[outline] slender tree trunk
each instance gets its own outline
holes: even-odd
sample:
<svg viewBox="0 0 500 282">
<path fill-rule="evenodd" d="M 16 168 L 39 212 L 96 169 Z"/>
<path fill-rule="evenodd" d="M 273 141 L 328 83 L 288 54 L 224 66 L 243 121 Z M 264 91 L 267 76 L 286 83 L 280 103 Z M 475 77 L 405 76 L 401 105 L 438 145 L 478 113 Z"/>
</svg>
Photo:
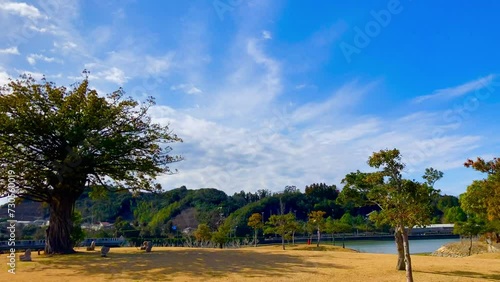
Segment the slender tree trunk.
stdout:
<svg viewBox="0 0 500 282">
<path fill-rule="evenodd" d="M 74 253 L 73 246 L 71 239 L 72 222 L 71 218 L 75 201 L 68 197 L 68 198 L 53 199 L 52 203 L 49 203 L 50 209 L 50 218 L 46 244 L 45 253 L 50 254 L 65 254 Z"/>
<path fill-rule="evenodd" d="M 317 233 L 317 247 L 319 247 L 320 243 L 320 234 L 321 236 L 320 231 L 318 228 Z"/>
<path fill-rule="evenodd" d="M 413 282 L 412 269 L 410 251 L 409 246 L 408 235 L 408 231 L 406 231 L 403 226 L 402 231 L 403 238 L 404 252 L 404 257 L 406 273 L 407 282 Z"/>
<path fill-rule="evenodd" d="M 257 244 L 257 234 L 258 230 L 256 229 L 255 228 L 254 237 L 254 245 L 256 248 Z"/>
<path fill-rule="evenodd" d="M 294 241 L 295 235 L 295 231 L 293 231 L 292 234 L 292 245 L 294 246 L 295 245 Z"/>
<path fill-rule="evenodd" d="M 282 247 L 284 251 L 285 249 L 284 235 L 284 234 L 281 236 L 282 240 Z"/>
<path fill-rule="evenodd" d="M 471 234 L 470 239 L 469 254 L 470 257 L 471 255 L 473 241 L 472 240 L 473 236 Z"/>
<path fill-rule="evenodd" d="M 395 231 L 395 241 L 397 249 L 398 255 L 398 257 L 396 269 L 397 270 L 402 271 L 400 270 L 405 270 L 404 253 L 403 239 L 401 231 L 399 228 L 396 228 Z"/>
</svg>

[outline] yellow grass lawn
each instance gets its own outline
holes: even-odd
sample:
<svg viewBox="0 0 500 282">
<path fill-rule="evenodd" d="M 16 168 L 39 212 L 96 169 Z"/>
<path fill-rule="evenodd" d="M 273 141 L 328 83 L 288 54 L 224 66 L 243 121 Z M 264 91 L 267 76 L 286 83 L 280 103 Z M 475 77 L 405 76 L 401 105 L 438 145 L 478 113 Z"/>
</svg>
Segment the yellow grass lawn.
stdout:
<svg viewBox="0 0 500 282">
<path fill-rule="evenodd" d="M 309 282 L 324 281 L 405 281 L 405 271 L 395 271 L 396 255 L 358 253 L 335 247 L 329 247 L 324 251 L 307 250 L 308 246 L 302 245 L 284 251 L 278 246 L 267 246 L 255 248 L 225 249 L 169 248 L 153 248 L 153 252 L 149 253 L 132 248 L 112 248 L 107 258 L 101 258 L 99 252 L 86 252 L 82 250 L 79 254 L 71 255 L 47 257 L 33 253 L 33 262 L 17 262 L 16 275 L 7 272 L 8 267 L 4 262 L 3 270 L 0 274 L 0 281 L 33 281 L 38 282 L 51 281 L 203 281 L 288 281 L 305 281 Z M 463 258 L 453 258 L 422 256 L 413 256 L 414 277 L 416 281 L 500 281 L 500 253 L 479 255 Z M 7 255 L 3 254 L 5 263 Z"/>
</svg>

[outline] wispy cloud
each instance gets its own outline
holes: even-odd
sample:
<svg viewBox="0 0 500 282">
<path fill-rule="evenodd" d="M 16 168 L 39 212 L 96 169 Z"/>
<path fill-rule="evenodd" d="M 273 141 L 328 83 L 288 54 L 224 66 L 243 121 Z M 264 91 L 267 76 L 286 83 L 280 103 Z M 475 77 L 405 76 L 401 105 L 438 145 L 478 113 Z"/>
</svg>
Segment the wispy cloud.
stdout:
<svg viewBox="0 0 500 282">
<path fill-rule="evenodd" d="M 54 58 L 55 57 L 48 57 L 44 55 L 38 54 L 31 54 L 25 58 L 27 59 L 27 60 L 30 65 L 34 65 L 38 62 L 37 61 L 51 62 L 62 63 L 62 60 Z"/>
<path fill-rule="evenodd" d="M 0 55 L 5 54 L 14 55 L 18 55 L 20 54 L 17 47 L 9 47 L 11 48 L 0 49 Z"/>
<path fill-rule="evenodd" d="M 350 81 L 335 91 L 331 97 L 325 101 L 314 103 L 309 103 L 301 106 L 293 113 L 291 118 L 295 122 L 302 122 L 310 120 L 326 114 L 330 114 L 339 113 L 341 110 L 345 110 L 347 107 L 356 105 L 364 95 L 373 89 L 378 83 L 377 81 L 372 82 L 361 86 L 357 80 Z"/>
<path fill-rule="evenodd" d="M 18 15 L 24 17 L 32 18 L 33 19 L 42 17 L 42 15 L 39 10 L 35 7 L 31 5 L 25 3 L 11 2 L 2 2 L 0 6 L 0 10 L 6 11 L 7 12 L 11 14 Z"/>
<path fill-rule="evenodd" d="M 483 77 L 473 81 L 468 82 L 458 86 L 442 89 L 436 90 L 431 94 L 417 97 L 412 101 L 415 103 L 421 103 L 425 101 L 432 100 L 443 100 L 450 99 L 462 96 L 467 94 L 473 91 L 476 91 L 488 87 L 492 83 L 495 78 L 495 74 L 490 74 L 490 75 Z"/>
<path fill-rule="evenodd" d="M 264 39 L 268 39 L 266 40 L 272 39 L 272 36 L 270 31 L 265 30 L 263 31 L 262 32 L 262 38 Z"/>
<path fill-rule="evenodd" d="M 171 86 L 171 88 L 170 89 L 175 91 L 176 90 L 180 90 L 187 94 L 198 94 L 202 93 L 202 90 L 192 85 L 188 84 L 179 84 L 177 85 Z"/>
</svg>

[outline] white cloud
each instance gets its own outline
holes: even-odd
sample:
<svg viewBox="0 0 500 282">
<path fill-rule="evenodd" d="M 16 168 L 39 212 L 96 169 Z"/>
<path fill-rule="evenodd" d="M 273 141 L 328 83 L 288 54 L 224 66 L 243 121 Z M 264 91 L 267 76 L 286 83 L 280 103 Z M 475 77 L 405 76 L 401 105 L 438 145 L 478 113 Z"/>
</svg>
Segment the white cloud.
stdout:
<svg viewBox="0 0 500 282">
<path fill-rule="evenodd" d="M 53 43 L 54 47 L 61 49 L 64 51 L 73 50 L 71 49 L 75 49 L 79 46 L 75 43 L 70 41 L 69 42 L 65 42 L 61 43 L 55 42 Z"/>
<path fill-rule="evenodd" d="M 91 75 L 91 78 L 97 78 L 97 79 L 101 78 L 119 85 L 123 85 L 124 83 L 128 81 L 129 77 L 126 76 L 124 72 L 120 69 L 116 67 L 111 67 L 111 68 L 98 72 L 94 75 Z"/>
<path fill-rule="evenodd" d="M 173 62 L 174 54 L 173 52 L 170 52 L 165 55 L 156 57 L 150 56 L 146 56 L 146 63 L 145 70 L 147 74 L 154 75 L 159 75 L 159 74 L 163 75 L 167 74 L 171 67 Z"/>
<path fill-rule="evenodd" d="M 8 2 L 2 2 L 0 6 L 0 10 L 3 10 L 9 13 L 17 15 L 34 19 L 37 18 L 41 18 L 42 16 L 39 10 L 35 7 L 26 3 Z"/>
<path fill-rule="evenodd" d="M 323 103 L 301 105 L 289 114 L 284 111 L 273 111 L 278 114 L 252 117 L 253 127 L 240 122 L 233 123 L 223 120 L 211 119 L 211 116 L 196 117 L 186 110 L 177 110 L 164 106 L 155 106 L 152 110 L 153 120 L 164 124 L 169 123 L 172 130 L 184 139 L 184 143 L 174 145 L 174 153 L 185 155 L 186 161 L 172 165 L 180 170 L 179 174 L 159 178 L 165 188 L 171 188 L 186 185 L 191 188 L 210 187 L 221 189 L 230 194 L 241 190 L 252 191 L 263 188 L 279 190 L 286 185 L 296 185 L 301 188 L 308 184 L 319 181 L 339 185 L 341 180 L 350 171 L 369 169 L 365 162 L 373 152 L 387 148 L 398 148 L 403 155 L 403 159 L 407 164 L 407 176 L 419 180 L 425 168 L 431 166 L 444 171 L 461 167 L 464 159 L 476 149 L 481 140 L 480 136 L 452 133 L 453 128 L 440 124 L 442 112 L 419 112 L 397 117 L 370 116 L 350 117 L 347 110 L 363 102 L 363 97 L 373 92 L 378 82 L 360 83 L 355 81 L 339 87 L 328 101 Z M 338 116 L 348 116 L 342 120 L 325 118 L 330 112 L 336 112 Z M 435 135 L 435 128 L 442 129 L 443 134 Z M 343 101 L 354 93 L 357 97 L 348 101 Z M 290 126 L 288 132 L 282 129 Z"/>
<path fill-rule="evenodd" d="M 175 85 L 170 87 L 171 90 L 180 90 L 187 94 L 201 94 L 202 92 L 203 91 L 193 85 L 187 84 L 178 84 L 180 85 Z"/>
<path fill-rule="evenodd" d="M 58 33 L 58 29 L 54 24 L 50 24 L 42 27 L 38 27 L 34 25 L 30 25 L 29 28 L 30 29 L 40 33 L 48 33 L 56 35 Z"/>
<path fill-rule="evenodd" d="M 17 47 L 9 47 L 11 48 L 0 49 L 0 55 L 5 54 L 14 55 L 18 55 L 20 54 Z"/>
<path fill-rule="evenodd" d="M 415 103 L 421 103 L 425 101 L 439 99 L 443 100 L 446 99 L 450 99 L 462 96 L 469 93 L 473 91 L 477 91 L 483 89 L 487 87 L 492 83 L 495 78 L 495 75 L 491 74 L 489 75 L 478 79 L 458 86 L 442 89 L 436 90 L 431 94 L 417 97 L 412 101 Z"/>
<path fill-rule="evenodd" d="M 62 63 L 62 60 L 56 59 L 52 57 L 48 57 L 40 54 L 31 54 L 25 58 L 27 59 L 27 60 L 30 65 L 35 65 L 37 61 L 41 61 L 50 62 Z"/>
<path fill-rule="evenodd" d="M 263 31 L 262 32 L 262 38 L 267 40 L 272 39 L 272 36 L 270 31 L 265 30 Z"/>
<path fill-rule="evenodd" d="M 8 82 L 9 84 L 9 79 L 10 77 L 6 71 L 1 67 L 0 68 L 0 86 L 3 86 L 7 84 Z"/>
</svg>

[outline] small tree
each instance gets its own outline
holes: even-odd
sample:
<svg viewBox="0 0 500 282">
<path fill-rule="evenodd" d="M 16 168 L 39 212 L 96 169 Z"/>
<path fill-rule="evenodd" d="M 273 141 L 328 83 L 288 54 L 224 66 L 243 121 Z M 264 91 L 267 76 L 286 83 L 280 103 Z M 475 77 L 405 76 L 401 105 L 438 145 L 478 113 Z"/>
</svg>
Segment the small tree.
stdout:
<svg viewBox="0 0 500 282">
<path fill-rule="evenodd" d="M 412 228 L 417 225 L 422 226 L 430 223 L 432 208 L 431 204 L 437 197 L 438 191 L 433 188 L 433 184 L 442 177 L 442 173 L 434 169 L 427 169 L 423 177 L 427 181 L 423 183 L 405 179 L 401 176 L 406 166 L 401 160 L 400 150 L 394 149 L 392 150 L 383 150 L 373 153 L 368 160 L 368 165 L 379 170 L 375 172 L 367 173 L 357 172 L 348 174 L 342 182 L 346 184 L 339 196 L 339 200 L 345 203 L 354 203 L 359 206 L 367 203 L 377 205 L 380 210 L 375 217 L 387 224 L 391 225 L 395 230 L 394 234 L 398 252 L 397 270 L 406 270 L 407 281 L 412 282 L 413 278 L 408 236 Z"/>
<path fill-rule="evenodd" d="M 309 223 L 314 227 L 317 232 L 317 246 L 318 248 L 320 243 L 321 231 L 324 229 L 325 225 L 325 221 L 324 217 L 326 213 L 323 211 L 313 211 L 308 214 L 309 219 Z"/>
<path fill-rule="evenodd" d="M 485 231 L 485 225 L 484 221 L 478 219 L 478 218 L 474 217 L 470 217 L 464 222 L 458 222 L 455 224 L 453 232 L 462 236 L 464 236 L 469 237 L 470 241 L 469 252 L 469 257 L 472 253 L 472 243 L 473 237 L 475 237 Z"/>
<path fill-rule="evenodd" d="M 262 219 L 262 215 L 259 213 L 254 213 L 249 217 L 248 222 L 248 226 L 249 226 L 254 229 L 254 245 L 256 248 L 257 244 L 257 238 L 258 230 L 263 228 L 264 225 Z"/>
<path fill-rule="evenodd" d="M 295 215 L 290 213 L 289 216 L 289 220 L 288 224 L 291 235 L 292 243 L 292 245 L 295 245 L 295 236 L 296 232 L 300 231 L 302 227 L 300 222 L 296 219 Z"/>
<path fill-rule="evenodd" d="M 328 217 L 325 224 L 325 232 L 331 233 L 332 237 L 332 241 L 335 246 L 335 237 L 334 239 L 335 234 L 340 233 L 345 233 L 351 231 L 352 227 L 352 226 L 343 222 L 339 220 L 335 220 L 331 217 Z"/>
<path fill-rule="evenodd" d="M 223 225 L 220 226 L 217 231 L 213 232 L 211 237 L 213 242 L 219 245 L 219 249 L 220 247 L 222 249 L 224 245 L 228 242 L 228 236 L 230 229 L 229 227 L 223 224 Z"/>
<path fill-rule="evenodd" d="M 202 247 L 203 245 L 203 244 L 209 241 L 212 237 L 212 233 L 208 225 L 206 224 L 199 224 L 197 228 L 194 233 L 194 235 L 197 241 L 201 243 Z"/>
<path fill-rule="evenodd" d="M 287 213 L 289 214 L 277 215 L 272 215 L 266 223 L 267 228 L 264 230 L 265 234 L 272 234 L 274 233 L 280 235 L 282 239 L 282 247 L 285 251 L 285 238 L 289 232 L 291 233 L 294 225 L 293 222 L 295 222 L 295 217 L 293 213 Z"/>
</svg>

